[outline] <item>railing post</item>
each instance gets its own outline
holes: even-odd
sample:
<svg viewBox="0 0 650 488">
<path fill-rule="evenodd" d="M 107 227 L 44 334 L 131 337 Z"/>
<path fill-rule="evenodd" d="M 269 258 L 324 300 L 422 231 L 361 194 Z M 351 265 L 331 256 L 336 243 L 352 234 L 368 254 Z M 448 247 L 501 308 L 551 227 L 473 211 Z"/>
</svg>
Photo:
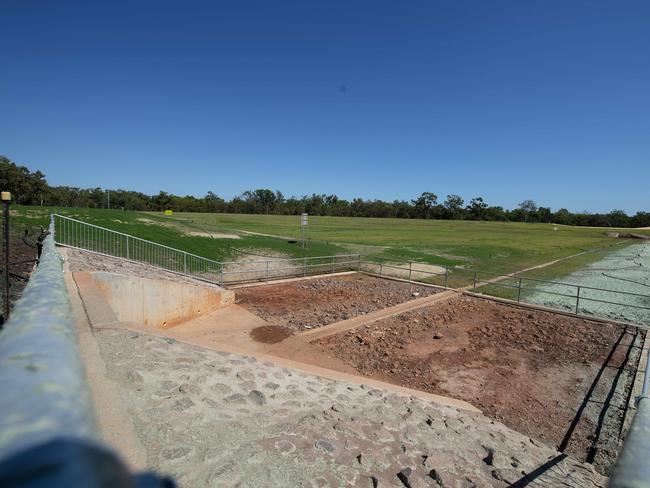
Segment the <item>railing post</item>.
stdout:
<svg viewBox="0 0 650 488">
<path fill-rule="evenodd" d="M 520 278 L 519 276 L 518 285 L 518 290 L 517 301 L 519 304 L 521 297 L 522 279 L 521 276 Z"/>
<path fill-rule="evenodd" d="M 267 259 L 266 264 L 266 282 L 270 281 L 269 280 L 269 262 Z"/>
<path fill-rule="evenodd" d="M 129 237 L 127 234 L 126 239 L 126 259 L 128 259 L 130 258 L 129 247 Z"/>
<path fill-rule="evenodd" d="M 411 282 L 412 280 L 412 263 L 413 262 L 409 261 L 409 270 L 408 281 Z"/>
<path fill-rule="evenodd" d="M 579 311 L 580 292 L 581 288 L 580 286 L 577 286 L 576 303 L 575 311 L 575 315 L 578 315 Z"/>
<path fill-rule="evenodd" d="M 445 278 L 444 287 L 447 288 L 448 286 L 449 267 L 445 267 Z"/>
<path fill-rule="evenodd" d="M 185 274 L 187 274 L 187 265 L 186 263 L 187 253 L 184 252 L 183 255 L 183 269 Z"/>
<path fill-rule="evenodd" d="M 335 271 L 335 258 L 336 257 L 332 256 L 332 273 L 336 272 Z"/>
<path fill-rule="evenodd" d="M 306 277 L 307 273 L 307 260 L 306 256 L 303 260 L 303 277 Z"/>
<path fill-rule="evenodd" d="M 380 273 L 379 271 L 380 276 L 382 275 L 383 267 L 383 263 L 380 263 Z"/>
<path fill-rule="evenodd" d="M 224 284 L 224 270 L 223 263 L 221 263 L 220 270 L 220 279 L 221 285 L 223 288 Z"/>
<path fill-rule="evenodd" d="M 475 271 L 473 275 L 473 291 L 476 292 L 477 278 L 477 272 Z"/>
<path fill-rule="evenodd" d="M 358 266 L 357 271 L 360 272 L 361 268 L 361 256 L 359 253 L 358 258 Z"/>
</svg>

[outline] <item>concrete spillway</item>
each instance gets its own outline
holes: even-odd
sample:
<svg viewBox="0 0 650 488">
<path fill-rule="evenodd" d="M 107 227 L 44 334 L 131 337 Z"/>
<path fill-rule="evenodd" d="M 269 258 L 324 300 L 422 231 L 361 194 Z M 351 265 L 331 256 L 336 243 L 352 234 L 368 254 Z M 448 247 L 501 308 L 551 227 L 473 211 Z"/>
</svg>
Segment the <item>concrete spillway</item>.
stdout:
<svg viewBox="0 0 650 488">
<path fill-rule="evenodd" d="M 93 310 L 96 316 L 93 323 L 129 322 L 155 327 L 170 327 L 209 313 L 233 303 L 235 293 L 215 285 L 202 285 L 158 279 L 145 278 L 98 271 L 74 273 L 76 282 L 83 282 L 86 293 L 84 300 L 91 299 L 94 303 Z"/>
</svg>

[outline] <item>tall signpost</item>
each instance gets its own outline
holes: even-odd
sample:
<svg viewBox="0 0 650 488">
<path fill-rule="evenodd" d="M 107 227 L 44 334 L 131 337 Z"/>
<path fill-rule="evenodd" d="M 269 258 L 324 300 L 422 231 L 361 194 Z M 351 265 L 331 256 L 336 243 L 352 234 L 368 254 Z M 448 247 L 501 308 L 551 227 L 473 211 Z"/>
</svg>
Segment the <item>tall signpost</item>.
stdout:
<svg viewBox="0 0 650 488">
<path fill-rule="evenodd" d="M 302 247 L 304 248 L 306 247 L 305 236 L 306 231 L 308 224 L 308 213 L 302 213 L 301 216 L 301 235 Z"/>
</svg>

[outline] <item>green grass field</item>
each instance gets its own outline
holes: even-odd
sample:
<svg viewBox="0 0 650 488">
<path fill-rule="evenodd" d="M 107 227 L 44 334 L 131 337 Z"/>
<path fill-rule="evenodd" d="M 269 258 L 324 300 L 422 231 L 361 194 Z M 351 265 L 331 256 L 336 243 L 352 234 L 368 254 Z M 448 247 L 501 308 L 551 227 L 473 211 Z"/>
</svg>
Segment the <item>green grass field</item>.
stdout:
<svg viewBox="0 0 650 488">
<path fill-rule="evenodd" d="M 597 258 L 622 241 L 606 237 L 606 228 L 587 228 L 521 223 L 325 217 L 311 217 L 308 231 L 309 245 L 303 250 L 298 243 L 288 243 L 289 238 L 296 240 L 300 238 L 299 216 L 178 213 L 168 217 L 161 213 L 112 210 L 36 207 L 12 207 L 12 225 L 47 225 L 51 211 L 218 260 L 231 259 L 245 252 L 263 254 L 281 254 L 294 257 L 324 255 L 346 252 L 361 253 L 372 259 L 396 262 L 413 261 L 446 266 L 459 266 L 500 273 L 513 272 L 559 258 L 598 248 L 603 250 L 566 261 L 549 269 L 533 271 L 527 275 L 556 279 Z M 189 233 L 219 233 L 236 234 L 239 239 L 230 239 L 194 236 Z"/>
</svg>

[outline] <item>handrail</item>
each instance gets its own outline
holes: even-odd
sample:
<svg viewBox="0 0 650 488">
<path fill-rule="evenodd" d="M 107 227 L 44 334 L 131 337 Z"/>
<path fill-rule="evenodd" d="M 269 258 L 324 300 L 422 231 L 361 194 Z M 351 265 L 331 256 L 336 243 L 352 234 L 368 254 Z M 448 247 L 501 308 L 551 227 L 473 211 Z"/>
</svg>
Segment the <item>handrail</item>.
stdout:
<svg viewBox="0 0 650 488">
<path fill-rule="evenodd" d="M 364 259 L 363 264 L 379 267 L 380 276 L 383 269 L 397 269 L 409 274 L 409 281 L 419 281 L 412 278 L 413 274 L 445 277 L 445 286 L 447 286 L 447 277 L 454 273 L 473 275 L 473 283 L 472 292 L 490 296 L 489 292 L 484 294 L 485 288 L 492 286 L 517 290 L 517 303 L 526 303 L 521 296 L 521 291 L 528 291 L 572 299 L 576 301 L 574 308 L 576 316 L 593 317 L 592 313 L 580 313 L 579 303 L 589 302 L 600 303 L 640 310 L 650 310 L 648 306 L 624 303 L 585 296 L 584 291 L 594 291 L 613 294 L 622 297 L 626 296 L 650 300 L 650 295 L 580 285 L 520 276 L 516 273 L 503 274 L 487 271 L 482 271 L 466 268 L 452 268 L 444 267 L 445 272 L 435 272 L 413 268 L 414 262 L 409 262 L 409 266 L 401 266 L 394 264 L 387 264 Z M 528 282 L 559 285 L 574 289 L 576 293 L 572 294 L 534 288 L 523 285 Z M 492 279 L 480 279 L 476 277 L 481 274 L 486 274 L 495 277 Z M 503 283 L 508 280 L 518 280 L 517 284 Z M 637 325 L 631 321 L 630 325 Z"/>
<path fill-rule="evenodd" d="M 83 365 L 78 352 L 75 327 L 63 275 L 61 259 L 55 247 L 53 232 L 55 227 L 50 224 L 50 233 L 43 242 L 43 249 L 37 269 L 32 275 L 21 297 L 15 305 L 11 317 L 0 336 L 0 383 L 2 390 L 0 397 L 0 460 L 26 449 L 39 445 L 55 438 L 62 438 L 94 441 L 98 439 L 88 388 L 85 379 Z"/>
<path fill-rule="evenodd" d="M 340 258 L 347 258 L 354 257 L 358 258 L 362 255 L 358 254 L 343 253 L 338 255 L 316 256 L 309 256 L 293 258 L 283 258 L 271 257 L 267 259 L 259 260 L 231 261 L 225 261 L 220 263 L 224 265 L 234 265 L 249 264 L 264 263 L 268 262 L 281 260 L 282 261 L 298 261 L 323 259 Z"/>
<path fill-rule="evenodd" d="M 53 217 L 59 218 L 81 224 L 105 231 L 123 236 L 127 238 L 137 240 L 145 243 L 177 252 L 216 264 L 222 264 L 221 262 L 185 251 L 158 243 L 117 231 L 79 220 L 58 214 L 52 214 Z"/>
<path fill-rule="evenodd" d="M 637 406 L 636 411 L 610 478 L 608 486 L 612 488 L 646 488 L 650 487 L 650 449 L 650 402 L 649 391 L 650 353 L 645 366 L 642 394 L 637 398 Z"/>
</svg>

